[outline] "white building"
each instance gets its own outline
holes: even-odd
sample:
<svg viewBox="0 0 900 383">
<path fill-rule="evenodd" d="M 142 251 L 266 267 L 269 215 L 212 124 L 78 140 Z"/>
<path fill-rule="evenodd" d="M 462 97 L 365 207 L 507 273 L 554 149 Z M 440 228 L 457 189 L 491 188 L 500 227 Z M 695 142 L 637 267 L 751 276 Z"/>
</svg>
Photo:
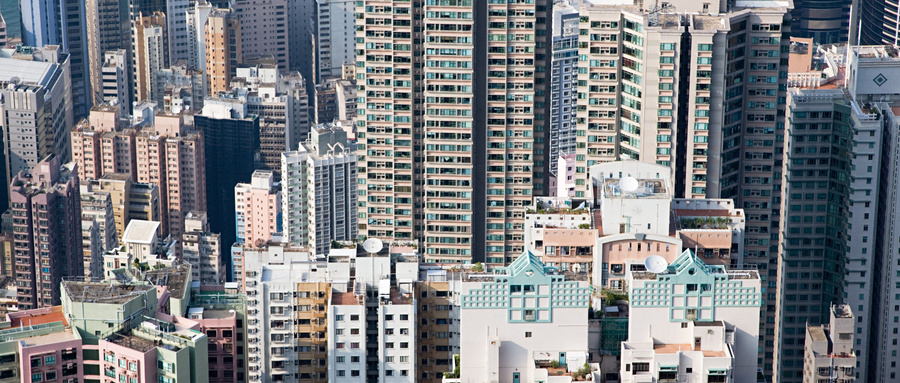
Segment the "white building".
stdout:
<svg viewBox="0 0 900 383">
<path fill-rule="evenodd" d="M 36 166 L 40 160 L 52 153 L 62 159 L 69 159 L 71 154 L 69 129 L 74 126 L 72 89 L 69 56 L 60 46 L 48 45 L 42 48 L 18 47 L 14 50 L 4 49 L 0 50 L 0 124 L 3 134 L 6 174 L 5 185 L 9 185 L 12 178 L 21 171 L 29 171 Z"/>
<path fill-rule="evenodd" d="M 806 330 L 805 349 L 803 371 L 803 383 L 817 383 L 823 380 L 830 381 L 838 381 L 842 383 L 852 383 L 856 381 L 857 359 L 853 350 L 854 344 L 854 316 L 848 304 L 830 306 L 830 321 L 828 325 L 815 326 L 807 325 Z"/>
<path fill-rule="evenodd" d="M 590 290 L 587 281 L 567 281 L 564 276 L 554 274 L 533 254 L 526 251 L 507 267 L 499 268 L 500 272 L 493 275 L 484 275 L 481 281 L 467 281 L 463 283 L 460 312 L 460 328 L 461 382 L 536 382 L 546 378 L 554 360 L 562 366 L 568 379 L 588 361 L 588 317 Z M 444 308 L 430 306 L 428 310 L 439 310 Z"/>
<path fill-rule="evenodd" d="M 333 292 L 328 309 L 328 348 L 329 382 L 357 382 L 364 381 L 366 376 L 366 335 L 367 329 L 365 295 L 366 291 L 364 282 L 354 288 L 352 292 Z"/>
<path fill-rule="evenodd" d="M 326 254 L 332 240 L 356 240 L 358 230 L 357 201 L 357 157 L 354 151 L 354 147 L 347 139 L 347 133 L 340 124 L 322 124 L 313 128 L 308 141 L 298 147 L 297 151 L 282 153 L 282 174 L 283 228 L 285 237 L 291 244 L 304 245 L 315 250 L 315 255 Z"/>
<path fill-rule="evenodd" d="M 664 272 L 657 274 L 644 271 L 630 272 L 628 279 L 630 307 L 627 342 L 622 343 L 620 375 L 623 383 L 663 381 L 698 381 L 707 382 L 752 383 L 757 381 L 758 338 L 762 287 L 757 271 L 728 270 L 721 266 L 705 264 L 689 250 L 685 250 Z"/>
<path fill-rule="evenodd" d="M 115 219 L 112 201 L 112 197 L 109 192 L 100 190 L 92 190 L 92 183 L 85 183 L 80 185 L 81 204 L 82 210 L 82 218 L 96 221 L 100 238 L 100 249 L 101 253 L 115 248 L 118 244 L 118 236 L 115 224 Z"/>
<path fill-rule="evenodd" d="M 129 78 L 131 74 L 128 69 L 129 58 L 128 53 L 125 49 L 120 49 L 115 51 L 108 51 L 104 53 L 104 61 L 100 67 L 101 73 L 101 78 L 100 85 L 103 87 L 96 92 L 102 92 L 103 102 L 116 105 L 120 108 L 121 115 L 127 115 L 127 108 L 131 106 L 132 95 L 129 91 Z"/>
<path fill-rule="evenodd" d="M 101 243 L 99 227 L 99 223 L 93 218 L 87 219 L 82 218 L 82 240 L 84 263 L 84 276 L 90 278 L 101 278 L 103 271 L 102 265 L 104 252 Z"/>
<path fill-rule="evenodd" d="M 328 290 L 323 265 L 311 260 L 308 252 L 301 248 L 293 248 L 271 244 L 264 247 L 248 249 L 243 252 L 245 267 L 243 277 L 244 289 L 248 297 L 247 304 L 248 339 L 247 346 L 248 382 L 274 382 L 292 378 L 301 372 L 302 367 L 294 363 L 310 352 L 320 352 L 317 345 L 326 334 L 299 330 L 301 325 L 299 318 L 306 318 L 310 312 L 326 312 L 323 304 L 308 304 L 297 301 L 301 283 L 322 284 L 322 290 Z M 314 325 L 320 329 L 324 323 L 313 323 L 306 321 L 303 327 Z"/>
<path fill-rule="evenodd" d="M 204 285 L 218 285 L 225 282 L 226 268 L 222 254 L 222 250 L 220 234 L 210 232 L 206 212 L 191 211 L 185 215 L 184 231 L 181 237 L 182 259 L 191 265 L 192 281 L 198 281 Z"/>
<path fill-rule="evenodd" d="M 316 0 L 318 8 L 317 17 L 317 23 L 318 31 L 316 36 L 318 79 L 341 76 L 343 65 L 354 64 L 356 60 L 356 54 L 355 50 L 356 42 L 354 37 L 356 29 L 356 2 L 352 0 Z"/>
</svg>

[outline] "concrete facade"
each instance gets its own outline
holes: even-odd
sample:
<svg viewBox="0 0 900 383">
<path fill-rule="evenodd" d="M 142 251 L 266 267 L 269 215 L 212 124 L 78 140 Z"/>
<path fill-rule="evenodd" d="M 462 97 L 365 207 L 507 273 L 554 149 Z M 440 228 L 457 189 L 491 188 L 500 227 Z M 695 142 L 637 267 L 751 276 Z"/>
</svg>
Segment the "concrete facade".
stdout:
<svg viewBox="0 0 900 383">
<path fill-rule="evenodd" d="M 462 382 L 488 381 L 509 382 L 523 381 L 528 382 L 535 381 L 540 371 L 550 366 L 551 361 L 556 361 L 570 373 L 582 367 L 587 362 L 588 344 L 588 312 L 590 292 L 587 281 L 570 281 L 560 275 L 555 275 L 533 254 L 525 252 L 508 267 L 493 275 L 486 275 L 482 282 L 469 281 L 463 283 L 460 312 L 460 351 L 462 368 L 460 378 Z M 439 306 L 428 309 L 445 309 Z"/>
<path fill-rule="evenodd" d="M 253 173 L 250 183 L 240 183 L 235 186 L 235 215 L 237 243 L 254 245 L 267 242 L 276 233 L 280 233 L 282 228 L 282 198 L 280 185 L 273 183 L 273 172 L 258 170 Z"/>
</svg>

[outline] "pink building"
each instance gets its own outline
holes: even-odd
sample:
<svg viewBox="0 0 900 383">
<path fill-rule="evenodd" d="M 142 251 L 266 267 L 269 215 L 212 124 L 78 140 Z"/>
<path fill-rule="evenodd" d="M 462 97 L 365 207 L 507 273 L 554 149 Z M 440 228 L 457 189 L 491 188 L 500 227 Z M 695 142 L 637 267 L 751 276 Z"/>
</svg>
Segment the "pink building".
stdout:
<svg viewBox="0 0 900 383">
<path fill-rule="evenodd" d="M 52 155 L 41 161 L 30 173 L 22 171 L 13 178 L 10 187 L 11 214 L 13 218 L 14 234 L 14 262 L 19 308 L 24 310 L 61 304 L 59 285 L 63 277 L 83 274 L 80 191 L 76 163 L 71 163 L 61 166 L 59 159 Z"/>
<path fill-rule="evenodd" d="M 262 244 L 272 238 L 272 234 L 281 231 L 281 216 L 282 212 L 281 193 L 279 185 L 274 183 L 274 175 L 272 171 L 256 170 L 252 176 L 251 183 L 240 183 L 235 186 L 235 195 L 237 242 L 251 245 Z"/>
<path fill-rule="evenodd" d="M 156 345 L 154 341 L 131 335 L 116 334 L 108 338 L 99 340 L 98 347 L 101 356 L 100 367 L 100 373 L 101 383 L 138 382 L 157 382 L 157 356 Z"/>
<path fill-rule="evenodd" d="M 19 368 L 21 381 L 34 382 L 49 382 L 72 383 L 84 381 L 82 340 L 77 331 L 70 328 L 62 328 L 62 330 L 44 335 L 20 339 L 17 345 L 19 357 Z M 41 309 L 27 310 L 8 314 L 7 319 L 13 328 L 42 325 L 47 324 L 68 325 L 60 305 Z"/>
<path fill-rule="evenodd" d="M 208 309 L 201 307 L 189 308 L 188 315 L 190 319 L 198 324 L 193 328 L 207 335 L 208 341 L 208 351 L 209 371 L 217 371 L 209 376 L 209 383 L 237 383 L 239 375 L 239 360 L 242 356 L 236 354 L 236 347 L 239 343 L 238 339 L 237 314 L 235 310 Z"/>
<path fill-rule="evenodd" d="M 115 120 L 114 112 L 96 108 L 91 113 L 91 118 L 78 124 L 71 132 L 73 159 L 82 169 L 79 174 L 85 179 L 98 179 L 106 173 L 130 173 L 134 182 L 156 184 L 159 188 L 163 237 L 170 234 L 177 236 L 183 232 L 184 216 L 190 211 L 206 211 L 205 151 L 201 133 L 187 130 L 184 124 L 184 115 L 159 113 L 154 117 L 154 126 L 141 129 L 113 125 L 109 122 Z"/>
</svg>

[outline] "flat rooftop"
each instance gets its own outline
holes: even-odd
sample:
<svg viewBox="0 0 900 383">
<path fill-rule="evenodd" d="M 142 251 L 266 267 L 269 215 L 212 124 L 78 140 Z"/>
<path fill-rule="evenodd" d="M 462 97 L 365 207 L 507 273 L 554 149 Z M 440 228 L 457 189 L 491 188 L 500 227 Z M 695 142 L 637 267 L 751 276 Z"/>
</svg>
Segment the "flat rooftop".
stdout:
<svg viewBox="0 0 900 383">
<path fill-rule="evenodd" d="M 392 288 L 390 293 L 391 303 L 394 304 L 400 304 L 407 305 L 412 303 L 412 294 L 405 294 L 401 293 L 398 289 Z"/>
<path fill-rule="evenodd" d="M 332 293 L 332 305 L 360 305 L 360 301 L 354 293 Z"/>
<path fill-rule="evenodd" d="M 719 327 L 724 326 L 724 323 L 721 321 L 694 321 L 693 324 L 696 327 Z"/>
<path fill-rule="evenodd" d="M 807 331 L 812 340 L 818 342 L 827 342 L 827 337 L 824 330 L 821 326 L 808 326 Z"/>
<path fill-rule="evenodd" d="M 151 244 L 157 235 L 160 222 L 139 220 L 133 219 L 135 220 L 131 220 L 124 232 L 122 241 L 126 243 Z"/>
<path fill-rule="evenodd" d="M 637 179 L 638 185 L 636 190 L 629 192 L 622 190 L 620 186 L 620 179 L 604 179 L 603 189 L 605 198 L 622 198 L 645 199 L 665 199 L 669 198 L 664 181 L 661 179 Z"/>
<path fill-rule="evenodd" d="M 45 345 L 76 340 L 80 340 L 80 338 L 74 334 L 71 328 L 67 328 L 62 331 L 40 336 L 32 337 L 19 340 L 23 343 L 23 347 L 32 347 Z"/>
<path fill-rule="evenodd" d="M 62 306 L 52 306 L 54 307 L 39 309 L 22 311 L 8 314 L 12 328 L 59 322 L 61 322 L 68 326 L 68 323 L 62 309 Z"/>
<path fill-rule="evenodd" d="M 98 303 L 113 304 L 121 304 L 138 298 L 139 295 L 151 290 L 155 290 L 154 286 L 131 284 L 105 283 L 81 282 L 64 281 L 63 285 L 69 298 L 74 302 Z"/>
<path fill-rule="evenodd" d="M 163 269 L 147 271 L 144 276 L 144 280 L 158 286 L 167 286 L 173 298 L 179 298 L 183 296 L 191 280 L 190 270 L 190 266 L 186 264 L 181 264 L 168 267 Z"/>
<path fill-rule="evenodd" d="M 681 352 L 694 351 L 690 344 L 654 344 L 654 351 L 658 354 L 675 354 Z M 701 351 L 704 357 L 725 357 L 726 355 L 724 351 L 705 351 Z"/>
<path fill-rule="evenodd" d="M 8 58 L 0 57 L 0 82 L 7 82 L 14 78 L 18 78 L 19 84 L 26 85 L 34 85 L 47 86 L 51 77 L 50 74 L 59 65 L 52 63 L 28 60 Z"/>
<path fill-rule="evenodd" d="M 114 334 L 113 335 L 105 339 L 106 341 L 144 353 L 152 350 L 156 348 L 156 342 L 133 335 Z"/>
</svg>

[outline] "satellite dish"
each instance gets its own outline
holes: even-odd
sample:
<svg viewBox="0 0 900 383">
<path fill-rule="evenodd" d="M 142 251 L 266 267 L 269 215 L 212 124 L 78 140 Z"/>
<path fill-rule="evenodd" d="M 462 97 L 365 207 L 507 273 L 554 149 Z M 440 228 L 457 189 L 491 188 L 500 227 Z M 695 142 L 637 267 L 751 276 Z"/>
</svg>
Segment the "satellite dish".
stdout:
<svg viewBox="0 0 900 383">
<path fill-rule="evenodd" d="M 668 262 L 662 257 L 658 255 L 651 255 L 645 259 L 644 264 L 646 268 L 649 272 L 656 273 L 658 274 L 664 272 L 668 267 Z"/>
<path fill-rule="evenodd" d="M 383 242 L 379 239 L 375 238 L 371 238 L 364 241 L 363 246 L 364 250 L 369 253 L 376 253 L 380 252 L 383 248 Z"/>
<path fill-rule="evenodd" d="M 633 192 L 637 190 L 639 186 L 638 180 L 632 177 L 623 177 L 619 182 L 619 186 L 622 191 L 627 192 Z"/>
</svg>

